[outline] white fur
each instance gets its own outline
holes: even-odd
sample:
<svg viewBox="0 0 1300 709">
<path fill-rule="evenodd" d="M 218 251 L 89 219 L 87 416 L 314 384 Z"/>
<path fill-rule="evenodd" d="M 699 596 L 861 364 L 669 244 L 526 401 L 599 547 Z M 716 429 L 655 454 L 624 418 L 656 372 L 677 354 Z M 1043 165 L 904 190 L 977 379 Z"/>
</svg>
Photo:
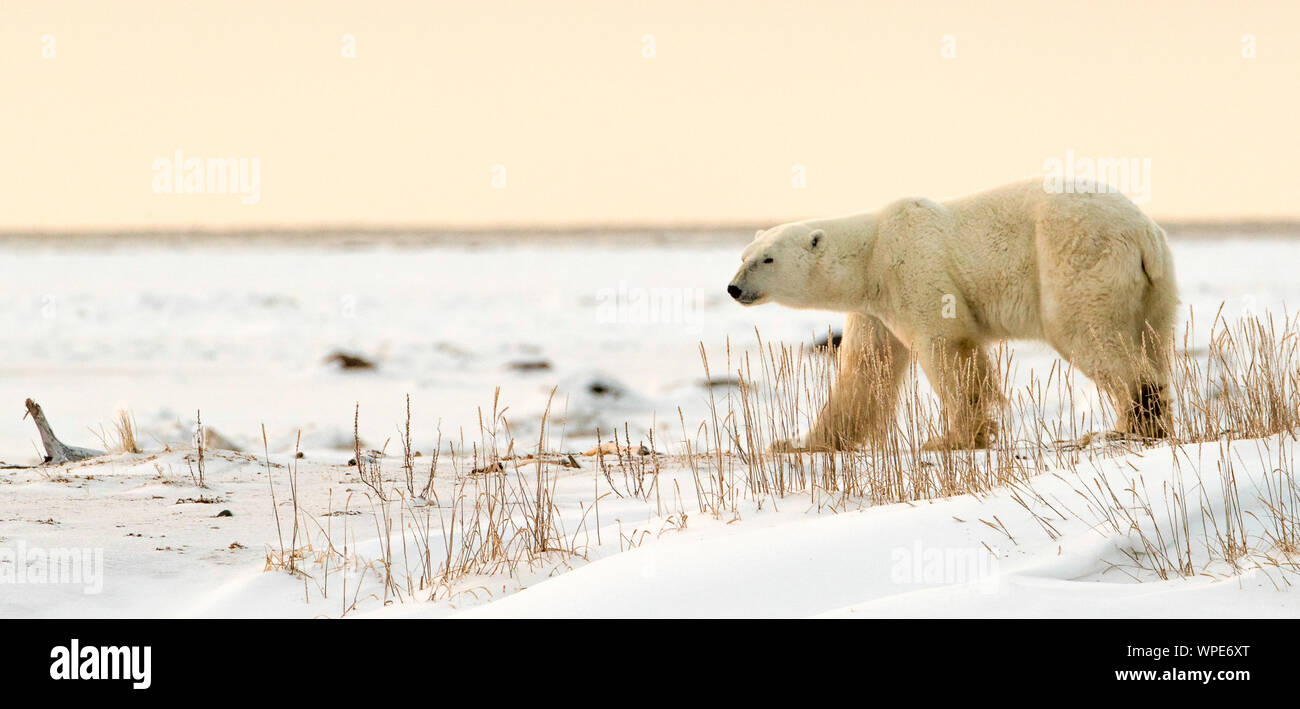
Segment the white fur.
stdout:
<svg viewBox="0 0 1300 709">
<path fill-rule="evenodd" d="M 742 264 L 729 289 L 742 304 L 778 303 L 792 307 L 829 310 L 847 313 L 837 386 L 807 440 L 812 448 L 844 448 L 881 437 L 892 424 L 898 385 L 911 352 L 941 397 L 950 430 L 929 447 L 987 446 L 994 432 L 993 407 L 1000 405 L 1000 390 L 984 349 L 988 344 L 1007 339 L 1044 340 L 1108 393 L 1124 432 L 1163 436 L 1167 431 L 1167 350 L 1178 300 L 1172 258 L 1162 229 L 1119 193 L 1047 193 L 1040 180 L 1030 180 L 940 203 L 921 198 L 901 199 L 875 212 L 785 224 L 759 233 L 742 255 Z"/>
</svg>

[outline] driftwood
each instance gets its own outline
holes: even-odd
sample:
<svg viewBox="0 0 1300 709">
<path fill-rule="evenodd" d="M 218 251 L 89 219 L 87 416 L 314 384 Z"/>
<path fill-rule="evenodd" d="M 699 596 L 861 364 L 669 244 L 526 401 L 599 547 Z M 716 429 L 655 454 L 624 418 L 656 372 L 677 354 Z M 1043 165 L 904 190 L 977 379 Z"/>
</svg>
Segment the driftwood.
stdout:
<svg viewBox="0 0 1300 709">
<path fill-rule="evenodd" d="M 61 442 L 54 434 L 40 406 L 29 397 L 26 402 L 27 415 L 31 416 L 40 434 L 46 452 L 45 463 L 54 465 L 82 460 L 102 455 L 104 452 L 91 449 L 69 446 Z"/>
</svg>

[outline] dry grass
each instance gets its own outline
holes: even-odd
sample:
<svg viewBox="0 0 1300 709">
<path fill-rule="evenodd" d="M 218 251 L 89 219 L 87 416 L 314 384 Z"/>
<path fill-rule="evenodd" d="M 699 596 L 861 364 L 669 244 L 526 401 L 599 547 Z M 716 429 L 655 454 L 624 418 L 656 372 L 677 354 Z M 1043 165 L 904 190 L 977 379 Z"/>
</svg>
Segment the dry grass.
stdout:
<svg viewBox="0 0 1300 709">
<path fill-rule="evenodd" d="M 1076 469 L 1084 458 L 1158 447 L 1261 438 L 1300 430 L 1300 359 L 1295 348 L 1300 335 L 1300 319 L 1247 318 L 1230 325 L 1218 316 L 1207 347 L 1199 350 L 1186 341 L 1172 352 L 1172 436 L 1159 440 L 1095 435 L 1114 427 L 1115 411 L 1076 406 L 1076 402 L 1093 396 L 1080 387 L 1082 377 L 1058 363 L 1042 377 L 1032 372 L 1027 384 L 1001 392 L 1008 404 L 997 412 L 998 435 L 989 449 L 922 452 L 924 442 L 945 429 L 936 398 L 922 389 L 915 361 L 911 363 L 899 403 L 898 417 L 881 443 L 850 452 L 769 452 L 770 444 L 808 430 L 826 400 L 836 374 L 834 362 L 805 349 L 760 342 L 760 356 L 732 360 L 729 348 L 725 367 L 739 376 L 740 386 L 721 398 L 711 390 L 711 415 L 692 432 L 682 421 L 686 453 L 699 453 L 701 497 L 715 516 L 733 508 L 737 499 L 808 493 L 867 499 L 874 503 L 908 502 L 960 494 L 983 494 L 1048 470 Z M 1000 382 L 1011 381 L 1016 362 L 1005 345 L 991 353 Z M 714 367 L 701 349 L 706 373 Z M 1061 402 L 1059 414 L 1051 402 Z"/>
<path fill-rule="evenodd" d="M 117 411 L 110 423 L 112 430 L 107 432 L 101 424 L 99 430 L 91 429 L 91 433 L 98 439 L 105 450 L 114 453 L 123 453 L 138 454 L 142 452 L 137 442 L 138 428 L 134 416 L 129 410 L 123 409 Z"/>
<path fill-rule="evenodd" d="M 191 471 L 191 476 L 196 486 L 202 488 L 206 488 L 206 467 L 205 456 L 207 444 L 207 440 L 201 418 L 201 411 L 196 410 L 196 422 L 194 436 L 195 453 L 194 462 Z M 197 466 L 197 471 L 192 469 Z"/>
<path fill-rule="evenodd" d="M 119 410 L 113 422 L 114 432 L 117 444 L 114 449 L 119 452 L 130 453 L 141 453 L 137 440 L 137 426 L 133 415 L 127 410 Z"/>
<path fill-rule="evenodd" d="M 1215 315 L 1208 345 L 1204 350 L 1194 348 L 1186 339 L 1174 357 L 1175 389 L 1174 400 L 1177 436 L 1184 441 L 1207 441 L 1230 435 L 1235 438 L 1253 438 L 1294 431 L 1300 426 L 1300 361 L 1297 357 L 1297 341 L 1300 337 L 1300 319 L 1284 315 L 1279 318 L 1270 313 L 1260 317 L 1246 317 L 1231 323 L 1224 319 L 1221 311 Z"/>
<path fill-rule="evenodd" d="M 489 410 L 479 412 L 477 440 L 460 432 L 441 459 L 436 450 L 424 481 L 417 481 L 408 396 L 406 425 L 398 430 L 403 452 L 396 476 L 385 473 L 383 452 L 366 452 L 355 437 L 356 466 L 380 544 L 375 559 L 361 561 L 346 516 L 340 544 L 331 509 L 323 523 L 297 506 L 294 465 L 289 473 L 295 515 L 289 543 L 268 554 L 268 568 L 284 569 L 315 582 L 319 596 L 330 597 L 330 573 L 343 571 L 343 614 L 356 607 L 359 579 L 371 573 L 384 584 L 378 600 L 436 599 L 487 592 L 478 579 L 520 578 L 537 569 L 562 567 L 588 556 L 592 533 L 601 545 L 601 501 L 613 496 L 653 503 L 662 528 L 618 530 L 620 550 L 637 545 L 657 533 L 685 526 L 691 513 L 733 522 L 746 502 L 752 509 L 777 508 L 793 495 L 808 510 L 830 510 L 1004 491 L 1025 508 L 1049 539 L 1057 539 L 1062 521 L 1078 520 L 1116 539 L 1121 555 L 1112 567 L 1137 578 L 1172 578 L 1271 567 L 1294 571 L 1300 546 L 1300 490 L 1285 438 L 1294 439 L 1300 424 L 1300 319 L 1248 318 L 1229 324 L 1217 314 L 1209 341 L 1199 348 L 1187 336 L 1172 352 L 1172 436 L 1159 440 L 1094 435 L 1112 428 L 1116 412 L 1083 404 L 1095 398 L 1081 376 L 1062 364 L 1002 392 L 1007 404 L 997 412 L 998 433 L 989 449 L 926 452 L 921 444 L 945 429 L 938 405 L 912 364 L 899 398 L 898 416 L 879 444 L 845 452 L 769 452 L 770 444 L 808 430 L 831 390 L 836 364 L 822 353 L 759 340 L 758 353 L 734 356 L 729 346 L 720 363 L 700 352 L 707 380 L 720 369 L 739 380 L 736 388 L 708 388 L 709 410 L 705 420 L 691 423 L 678 410 L 679 454 L 658 452 L 653 428 L 637 436 L 629 427 L 596 435 L 592 497 L 573 529 L 565 529 L 555 496 L 556 482 L 578 464 L 550 428 L 551 404 L 541 416 L 535 454 L 520 456 L 497 391 Z M 1132 461 L 1143 456 L 1168 456 L 1173 480 L 1151 490 Z M 661 467 L 670 463 L 688 470 L 695 489 L 662 488 Z M 1001 346 L 992 357 L 1000 382 L 1015 381 L 1016 365 L 1010 349 Z M 1034 481 L 1045 474 L 1070 483 L 1069 500 L 1038 493 Z M 997 518 L 982 522 L 1017 543 Z M 1244 469 L 1266 471 L 1262 479 L 1239 480 Z"/>
<path fill-rule="evenodd" d="M 303 579 L 305 595 L 310 603 L 312 581 L 320 598 L 330 598 L 330 573 L 341 576 L 342 616 L 356 609 L 363 580 L 369 576 L 382 582 L 382 593 L 371 594 L 382 603 L 450 597 L 454 593 L 477 593 L 463 582 L 471 577 L 504 575 L 514 578 L 543 564 L 554 567 L 586 553 L 577 536 L 585 529 L 585 517 L 572 534 L 564 529 L 554 499 L 555 469 L 572 466 L 545 456 L 514 456 L 515 443 L 497 397 L 490 412 L 480 416 L 479 441 L 449 443 L 451 471 L 442 495 L 435 486 L 440 456 L 434 453 L 424 485 L 416 493 L 415 454 L 411 449 L 409 399 L 406 425 L 398 431 L 403 450 L 399 478 L 385 474 L 383 452 L 360 450 L 358 409 L 353 420 L 357 475 L 366 487 L 363 496 L 375 526 L 378 554 L 367 560 L 356 553 L 355 531 L 347 526 L 354 504 L 350 496 L 340 516 L 332 508 L 320 520 L 298 504 L 296 452 L 287 466 L 293 520 L 282 527 L 275 488 L 275 468 L 266 452 L 266 468 L 279 538 L 279 548 L 268 548 L 266 570 L 285 571 Z M 538 450 L 550 449 L 549 406 L 541 417 Z M 344 526 L 340 543 L 334 529 L 333 517 L 342 516 Z"/>
</svg>

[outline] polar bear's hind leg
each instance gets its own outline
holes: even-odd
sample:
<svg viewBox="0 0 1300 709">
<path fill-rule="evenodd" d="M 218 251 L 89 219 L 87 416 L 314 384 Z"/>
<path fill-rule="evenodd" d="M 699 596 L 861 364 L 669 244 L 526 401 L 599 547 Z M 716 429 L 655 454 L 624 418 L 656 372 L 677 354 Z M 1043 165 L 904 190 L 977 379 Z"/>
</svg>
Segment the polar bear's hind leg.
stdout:
<svg viewBox="0 0 1300 709">
<path fill-rule="evenodd" d="M 1156 334 L 1156 329 L 1165 327 L 1160 316 L 1143 314 L 1136 318 L 1137 322 L 1121 325 L 1113 318 L 1096 318 L 1083 315 L 1073 324 L 1056 323 L 1049 331 L 1049 341 L 1066 361 L 1092 380 L 1109 399 L 1116 417 L 1115 430 L 1118 435 L 1162 439 L 1170 434 L 1169 385 L 1169 333 Z"/>
</svg>

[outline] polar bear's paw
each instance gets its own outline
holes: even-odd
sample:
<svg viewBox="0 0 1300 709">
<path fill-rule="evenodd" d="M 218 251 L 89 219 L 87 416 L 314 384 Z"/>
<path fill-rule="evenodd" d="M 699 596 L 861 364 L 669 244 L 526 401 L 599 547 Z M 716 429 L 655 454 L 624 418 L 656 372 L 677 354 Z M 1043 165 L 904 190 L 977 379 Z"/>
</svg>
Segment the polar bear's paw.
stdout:
<svg viewBox="0 0 1300 709">
<path fill-rule="evenodd" d="M 920 449 L 925 452 L 982 449 L 990 448 L 992 443 L 991 436 L 982 434 L 974 436 L 955 436 L 951 434 L 932 437 Z"/>
<path fill-rule="evenodd" d="M 1076 439 L 1069 439 L 1055 442 L 1056 446 L 1063 450 L 1082 450 L 1095 445 L 1108 446 L 1124 446 L 1135 443 L 1149 445 L 1159 444 L 1160 439 L 1120 430 L 1112 430 L 1101 432 L 1088 432 Z"/>
</svg>

